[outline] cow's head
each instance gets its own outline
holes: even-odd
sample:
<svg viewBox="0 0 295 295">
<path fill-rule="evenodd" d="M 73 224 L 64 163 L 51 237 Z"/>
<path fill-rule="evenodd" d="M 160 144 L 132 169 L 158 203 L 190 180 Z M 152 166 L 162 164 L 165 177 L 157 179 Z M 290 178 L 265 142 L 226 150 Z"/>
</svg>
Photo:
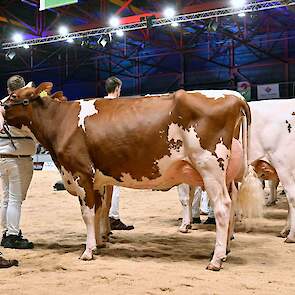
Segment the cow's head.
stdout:
<svg viewBox="0 0 295 295">
<path fill-rule="evenodd" d="M 42 100 L 41 96 L 47 96 L 50 92 L 53 86 L 53 84 L 49 82 L 43 82 L 36 88 L 29 85 L 20 89 L 13 91 L 8 97 L 5 101 L 2 101 L 2 105 L 4 108 L 5 112 L 4 116 L 9 125 L 15 126 L 19 128 L 24 124 L 26 124 L 29 119 L 32 112 L 32 107 L 33 103 L 39 100 Z"/>
</svg>

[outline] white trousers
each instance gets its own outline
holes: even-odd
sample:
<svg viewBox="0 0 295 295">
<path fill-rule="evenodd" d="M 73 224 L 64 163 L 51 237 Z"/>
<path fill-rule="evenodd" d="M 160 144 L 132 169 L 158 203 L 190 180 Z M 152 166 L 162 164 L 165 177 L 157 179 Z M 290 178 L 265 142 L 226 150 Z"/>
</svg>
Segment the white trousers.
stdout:
<svg viewBox="0 0 295 295">
<path fill-rule="evenodd" d="M 3 195 L 1 207 L 1 221 L 3 232 L 7 231 L 7 235 L 16 235 L 19 233 L 20 227 L 19 228 L 21 213 L 21 206 L 26 197 L 27 192 L 32 178 L 33 172 L 33 163 L 31 157 L 24 158 L 0 158 L 0 175 L 2 183 Z"/>
<path fill-rule="evenodd" d="M 113 186 L 113 190 L 112 197 L 111 207 L 109 213 L 109 217 L 116 219 L 120 219 L 119 213 L 119 209 L 120 193 L 120 187 L 118 186 Z"/>
<path fill-rule="evenodd" d="M 214 209 L 210 206 L 209 205 L 209 200 L 206 192 L 202 191 L 200 187 L 196 187 L 194 194 L 194 198 L 192 204 L 192 218 L 196 218 L 200 217 L 200 208 L 204 213 L 208 213 L 208 217 L 214 218 Z M 177 186 L 179 197 L 180 200 L 182 204 L 188 202 L 189 190 L 189 186 L 185 184 L 181 184 Z"/>
</svg>

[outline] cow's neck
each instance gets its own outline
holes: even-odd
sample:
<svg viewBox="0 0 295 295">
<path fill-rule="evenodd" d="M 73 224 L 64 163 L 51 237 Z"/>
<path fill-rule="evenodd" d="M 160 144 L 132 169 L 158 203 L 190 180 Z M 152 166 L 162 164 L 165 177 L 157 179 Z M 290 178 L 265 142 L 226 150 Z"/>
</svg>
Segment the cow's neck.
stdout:
<svg viewBox="0 0 295 295">
<path fill-rule="evenodd" d="M 64 117 L 64 112 L 63 110 L 67 107 L 66 104 L 62 104 L 53 100 L 50 98 L 43 98 L 41 103 L 37 103 L 32 106 L 32 112 L 28 119 L 27 125 L 38 141 L 47 149 L 51 152 L 55 154 L 54 149 L 56 142 L 58 131 L 63 127 L 58 124 L 60 118 Z"/>
</svg>

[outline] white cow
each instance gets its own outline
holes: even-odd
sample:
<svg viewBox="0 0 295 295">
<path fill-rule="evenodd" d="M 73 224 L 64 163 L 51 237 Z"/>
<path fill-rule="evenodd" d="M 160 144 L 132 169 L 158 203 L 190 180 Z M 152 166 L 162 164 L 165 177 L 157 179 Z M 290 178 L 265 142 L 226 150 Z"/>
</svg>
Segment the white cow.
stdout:
<svg viewBox="0 0 295 295">
<path fill-rule="evenodd" d="M 286 225 L 281 232 L 281 237 L 288 237 L 284 242 L 291 243 L 295 243 L 295 158 L 293 154 L 295 146 L 295 99 L 290 99 L 288 100 L 274 100 L 253 102 L 249 103 L 252 116 L 251 135 L 249 157 L 250 161 L 253 161 L 264 158 L 274 167 L 285 190 L 289 205 L 289 212 Z"/>
</svg>

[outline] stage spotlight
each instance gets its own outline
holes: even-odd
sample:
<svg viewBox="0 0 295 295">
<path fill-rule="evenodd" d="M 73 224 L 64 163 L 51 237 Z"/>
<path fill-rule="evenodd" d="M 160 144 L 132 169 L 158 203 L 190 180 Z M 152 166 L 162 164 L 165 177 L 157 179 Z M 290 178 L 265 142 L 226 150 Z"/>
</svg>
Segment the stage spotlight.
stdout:
<svg viewBox="0 0 295 295">
<path fill-rule="evenodd" d="M 118 27 L 120 24 L 120 19 L 118 17 L 114 16 L 112 16 L 109 21 L 109 25 L 112 27 Z"/>
<path fill-rule="evenodd" d="M 105 47 L 106 46 L 108 42 L 107 42 L 106 38 L 102 38 L 100 42 L 99 42 L 102 47 Z"/>
<path fill-rule="evenodd" d="M 25 49 L 29 49 L 29 45 L 28 44 L 24 44 L 23 47 Z"/>
<path fill-rule="evenodd" d="M 231 5 L 235 8 L 240 8 L 246 5 L 247 1 L 245 0 L 231 0 Z"/>
<path fill-rule="evenodd" d="M 68 34 L 69 32 L 68 28 L 65 26 L 60 26 L 58 31 L 60 35 L 64 36 Z"/>
<path fill-rule="evenodd" d="M 5 55 L 5 59 L 8 61 L 11 61 L 16 55 L 17 54 L 13 51 L 9 50 Z"/>
<path fill-rule="evenodd" d="M 12 38 L 14 42 L 15 42 L 19 43 L 23 41 L 23 37 L 22 34 L 18 33 L 15 33 Z"/>
<path fill-rule="evenodd" d="M 171 25 L 173 27 L 178 27 L 179 25 L 179 23 L 177 22 L 172 22 Z"/>
<path fill-rule="evenodd" d="M 72 38 L 68 38 L 66 41 L 66 42 L 71 44 L 74 43 L 74 39 Z"/>
<path fill-rule="evenodd" d="M 163 13 L 164 17 L 169 18 L 171 18 L 175 16 L 176 14 L 176 13 L 175 9 L 171 7 L 167 7 L 164 11 Z"/>
<path fill-rule="evenodd" d="M 242 12 L 237 15 L 240 17 L 245 17 L 246 14 L 243 12 Z"/>
<path fill-rule="evenodd" d="M 119 37 L 123 37 L 124 36 L 124 32 L 122 30 L 118 30 L 117 32 L 116 30 L 116 35 Z"/>
</svg>

